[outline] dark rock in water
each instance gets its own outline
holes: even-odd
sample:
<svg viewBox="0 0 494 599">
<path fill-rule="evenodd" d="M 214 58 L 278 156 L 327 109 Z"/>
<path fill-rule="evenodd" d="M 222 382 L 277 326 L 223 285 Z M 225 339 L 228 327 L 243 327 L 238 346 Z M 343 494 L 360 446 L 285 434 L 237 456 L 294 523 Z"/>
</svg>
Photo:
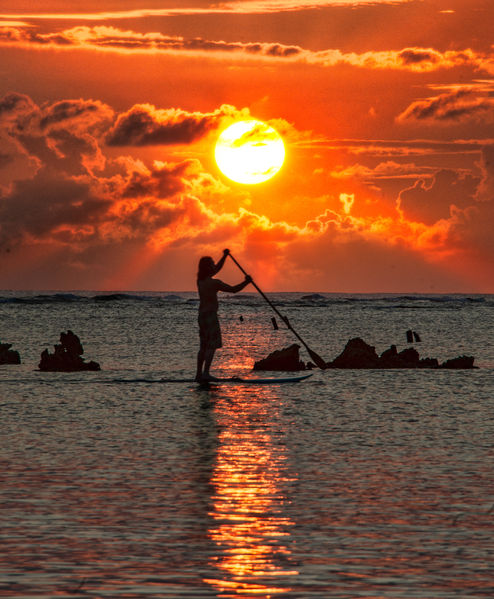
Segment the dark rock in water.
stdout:
<svg viewBox="0 0 494 599">
<path fill-rule="evenodd" d="M 82 357 L 84 350 L 80 341 L 79 337 L 70 330 L 66 333 L 62 332 L 60 335 L 60 344 L 54 345 L 54 353 L 50 354 L 46 348 L 41 355 L 41 360 L 39 364 L 39 369 L 43 371 L 63 372 L 82 371 L 95 371 L 100 370 L 100 366 L 97 362 L 91 361 L 86 363 Z"/>
<path fill-rule="evenodd" d="M 414 348 L 407 348 L 398 353 L 398 360 L 402 363 L 404 368 L 417 368 L 420 361 L 420 357 L 418 351 Z M 386 366 L 381 365 L 382 368 Z"/>
<path fill-rule="evenodd" d="M 379 368 L 387 369 L 398 368 L 436 368 L 439 366 L 437 359 L 431 358 L 420 359 L 419 353 L 413 348 L 407 348 L 398 353 L 395 345 L 391 345 L 391 347 L 383 352 L 380 357 L 379 364 Z"/>
<path fill-rule="evenodd" d="M 255 362 L 253 369 L 256 370 L 293 371 L 305 370 L 305 364 L 300 359 L 299 352 L 300 346 L 296 344 L 292 344 L 292 345 L 281 350 L 274 351 L 265 358 L 259 361 Z"/>
<path fill-rule="evenodd" d="M 375 347 L 369 345 L 359 337 L 348 340 L 346 345 L 342 353 L 331 362 L 327 364 L 328 368 L 379 368 L 379 358 L 375 350 Z"/>
<path fill-rule="evenodd" d="M 78 336 L 73 333 L 72 331 L 68 330 L 67 333 L 61 332 L 60 337 L 61 345 L 66 349 L 69 354 L 77 355 L 81 355 L 85 352 Z"/>
<path fill-rule="evenodd" d="M 21 362 L 19 353 L 15 350 L 11 350 L 12 344 L 6 343 L 0 343 L 0 365 L 9 364 L 20 364 Z"/>
<path fill-rule="evenodd" d="M 469 356 L 460 356 L 440 364 L 436 358 L 421 358 L 416 348 L 410 347 L 398 352 L 396 346 L 392 345 L 379 356 L 374 348 L 358 337 L 349 340 L 342 353 L 331 362 L 327 362 L 327 368 L 342 369 L 436 369 L 440 368 L 459 369 L 474 369 L 474 358 Z M 254 370 L 281 370 L 290 371 L 311 369 L 316 367 L 311 361 L 305 365 L 299 358 L 299 345 L 293 344 L 287 348 L 273 352 L 266 358 L 255 363 Z"/>
<path fill-rule="evenodd" d="M 397 349 L 395 345 L 391 345 L 389 348 L 382 353 L 379 359 L 381 363 L 386 363 L 388 368 L 400 368 L 400 358 L 399 360 Z"/>
<path fill-rule="evenodd" d="M 469 369 L 474 368 L 474 357 L 468 356 L 459 356 L 459 357 L 447 360 L 440 365 L 440 368 L 453 369 Z"/>
<path fill-rule="evenodd" d="M 422 369 L 455 368 L 461 369 L 476 368 L 473 366 L 474 358 L 472 357 L 462 356 L 448 361 L 440 365 L 436 358 L 420 358 L 418 351 L 412 347 L 404 349 L 398 353 L 396 346 L 392 345 L 378 357 L 374 347 L 370 346 L 360 338 L 354 338 L 348 342 L 343 352 L 332 362 L 328 363 L 328 368 L 358 368 L 363 369 L 368 368 L 391 369 L 400 368 L 407 369 L 418 368 Z"/>
<path fill-rule="evenodd" d="M 420 359 L 418 367 L 421 368 L 427 368 L 431 369 L 437 368 L 439 367 L 439 363 L 437 359 L 435 358 L 422 358 L 424 359 Z"/>
</svg>

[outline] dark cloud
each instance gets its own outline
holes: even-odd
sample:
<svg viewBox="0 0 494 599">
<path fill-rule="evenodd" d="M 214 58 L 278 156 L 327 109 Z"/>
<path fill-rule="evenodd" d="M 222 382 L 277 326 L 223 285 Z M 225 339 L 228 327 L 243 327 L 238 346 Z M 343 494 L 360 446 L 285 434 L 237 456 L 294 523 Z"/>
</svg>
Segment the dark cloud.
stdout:
<svg viewBox="0 0 494 599">
<path fill-rule="evenodd" d="M 14 159 L 12 155 L 5 153 L 0 152 L 0 168 L 1 168 L 11 163 Z"/>
<path fill-rule="evenodd" d="M 139 239 L 145 242 L 154 234 L 179 219 L 184 219 L 190 208 L 182 195 L 188 190 L 186 181 L 192 182 L 199 176 L 198 161 L 186 161 L 182 163 L 138 172 L 129 168 L 127 173 L 110 179 L 87 176 L 72 177 L 51 166 L 43 166 L 33 178 L 15 182 L 9 192 L 0 197 L 0 246 L 9 247 L 35 240 L 69 244 L 83 245 L 107 242 L 112 239 L 119 242 L 131 239 Z"/>
<path fill-rule="evenodd" d="M 131 172 L 122 191 L 122 197 L 131 197 L 135 198 L 145 196 L 154 196 L 160 198 L 166 198 L 183 191 L 183 177 L 186 175 L 189 168 L 196 161 L 185 161 L 178 164 L 163 165 L 152 169 L 146 172 L 138 171 Z"/>
<path fill-rule="evenodd" d="M 27 96 L 20 94 L 7 94 L 0 102 L 4 139 L 13 144 L 13 150 L 33 161 L 37 166 L 29 175 L 6 186 L 0 200 L 0 242 L 4 247 L 27 243 L 31 240 L 69 244 L 105 243 L 110 239 L 140 239 L 144 242 L 153 234 L 185 215 L 186 210 L 183 195 L 190 187 L 202 185 L 202 167 L 197 160 L 186 160 L 180 163 L 157 163 L 151 168 L 129 158 L 110 161 L 101 153 L 100 140 L 114 121 L 112 109 L 100 102 L 89 100 L 67 100 L 38 106 Z M 136 134 L 149 143 L 154 139 L 149 130 L 158 123 L 164 130 L 169 124 L 175 139 L 190 140 L 203 133 L 214 123 L 234 109 L 225 106 L 214 113 L 204 115 L 187 113 L 179 110 L 160 111 L 153 108 L 145 131 L 137 126 L 131 141 L 137 142 Z M 129 120 L 140 109 L 135 107 L 115 123 L 116 127 Z M 9 154 L 0 153 L 0 166 L 13 158 Z"/>
<path fill-rule="evenodd" d="M 60 226 L 72 226 L 91 225 L 101 219 L 108 206 L 107 202 L 93 196 L 87 183 L 82 182 L 60 176 L 60 172 L 55 172 L 48 168 L 43 168 L 31 179 L 16 182 L 9 194 L 1 198 L 0 207 L 0 237 L 2 244 L 10 244 L 23 239 L 27 236 L 37 238 L 44 238 Z"/>
<path fill-rule="evenodd" d="M 32 135 L 18 135 L 17 140 L 30 156 L 38 158 L 43 164 L 47 164 L 65 174 L 74 176 L 88 174 L 88 164 L 84 161 L 92 162 L 98 158 L 99 147 L 96 140 L 89 135 L 79 136 L 65 129 L 51 132 L 50 136 Z"/>
<path fill-rule="evenodd" d="M 53 103 L 46 106 L 40 119 L 39 124 L 40 128 L 43 129 L 61 124 L 67 124 L 68 121 L 77 122 L 83 125 L 87 131 L 93 124 L 99 124 L 110 121 L 113 117 L 113 110 L 109 107 L 99 101 L 77 99 L 75 100 L 66 100 Z"/>
<path fill-rule="evenodd" d="M 37 108 L 36 104 L 31 99 L 29 96 L 14 92 L 6 94 L 3 98 L 0 99 L 0 119 L 13 115 L 16 116 L 23 113 L 31 112 Z"/>
<path fill-rule="evenodd" d="M 85 174 L 90 166 L 95 166 L 98 162 L 100 169 L 104 163 L 97 139 L 110 125 L 114 119 L 114 112 L 110 107 L 98 101 L 78 99 L 45 104 L 38 106 L 26 95 L 11 93 L 0 99 L 0 124 L 4 138 L 10 139 L 20 153 L 37 159 L 41 164 L 60 169 L 63 173 L 75 175 Z"/>
<path fill-rule="evenodd" d="M 220 124 L 223 118 L 234 115 L 237 111 L 232 107 L 225 105 L 211 113 L 191 113 L 177 109 L 160 110 L 149 104 L 134 105 L 129 111 L 120 115 L 106 137 L 106 143 L 111 146 L 138 146 L 184 144 L 193 142 L 202 137 Z"/>
<path fill-rule="evenodd" d="M 397 118 L 398 121 L 419 120 L 431 120 L 447 122 L 462 121 L 475 118 L 482 118 L 490 121 L 494 120 L 494 99 L 485 95 L 478 95 L 472 91 L 467 89 L 461 89 L 453 92 L 447 93 L 431 98 L 414 102 Z"/>
<path fill-rule="evenodd" d="M 401 51 L 398 55 L 405 65 L 414 65 L 426 62 L 427 63 L 438 63 L 441 59 L 437 52 L 433 50 L 418 49 L 408 48 Z"/>
<path fill-rule="evenodd" d="M 412 186 L 400 192 L 398 202 L 399 208 L 407 219 L 424 223 L 428 225 L 432 225 L 441 219 L 448 219 L 451 215 L 451 206 L 458 208 L 464 208 L 473 204 L 477 186 L 480 179 L 464 173 L 460 174 L 452 170 L 443 169 L 436 173 L 431 182 L 420 179 Z"/>
</svg>

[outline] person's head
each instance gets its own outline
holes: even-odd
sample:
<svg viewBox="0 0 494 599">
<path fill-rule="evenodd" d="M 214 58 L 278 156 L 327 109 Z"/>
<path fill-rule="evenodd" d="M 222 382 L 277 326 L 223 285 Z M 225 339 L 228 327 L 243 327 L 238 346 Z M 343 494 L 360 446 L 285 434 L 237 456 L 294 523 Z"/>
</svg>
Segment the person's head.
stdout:
<svg viewBox="0 0 494 599">
<path fill-rule="evenodd" d="M 197 277 L 198 280 L 202 280 L 208 277 L 213 275 L 215 272 L 215 264 L 213 260 L 210 256 L 203 256 L 199 261 Z"/>
</svg>

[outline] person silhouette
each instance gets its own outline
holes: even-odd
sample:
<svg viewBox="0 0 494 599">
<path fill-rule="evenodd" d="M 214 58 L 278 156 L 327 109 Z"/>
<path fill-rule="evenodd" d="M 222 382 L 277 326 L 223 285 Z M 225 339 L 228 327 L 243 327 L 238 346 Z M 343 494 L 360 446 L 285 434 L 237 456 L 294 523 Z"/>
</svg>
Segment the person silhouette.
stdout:
<svg viewBox="0 0 494 599">
<path fill-rule="evenodd" d="M 200 346 L 197 358 L 197 370 L 195 380 L 200 382 L 218 380 L 209 371 L 217 348 L 222 348 L 222 341 L 221 330 L 218 318 L 218 299 L 217 295 L 219 291 L 237 293 L 246 287 L 252 280 L 248 274 L 243 281 L 235 286 L 229 285 L 218 279 L 212 277 L 221 270 L 229 253 L 229 249 L 225 249 L 221 258 L 216 264 L 210 256 L 203 256 L 199 261 L 197 277 L 197 286 L 200 300 L 198 318 L 200 341 Z"/>
</svg>

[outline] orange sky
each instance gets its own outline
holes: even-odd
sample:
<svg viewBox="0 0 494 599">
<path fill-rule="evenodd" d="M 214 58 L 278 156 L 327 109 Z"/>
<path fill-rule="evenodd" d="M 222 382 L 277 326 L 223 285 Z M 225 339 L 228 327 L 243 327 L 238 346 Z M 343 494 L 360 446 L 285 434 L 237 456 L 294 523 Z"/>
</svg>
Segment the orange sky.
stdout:
<svg viewBox="0 0 494 599">
<path fill-rule="evenodd" d="M 259 0 L 212 2 L 205 0 L 89 1 L 45 0 L 41 13 L 37 1 L 0 1 L 0 289 L 193 290 L 198 257 L 208 253 L 218 258 L 228 246 L 264 290 L 347 292 L 494 292 L 494 3 L 490 0 Z M 213 159 L 215 140 L 227 125 L 246 116 L 264 120 L 282 134 L 286 149 L 286 164 L 272 180 L 258 185 L 237 185 L 222 175 Z M 233 283 L 241 276 L 231 264 L 221 277 Z"/>
</svg>

